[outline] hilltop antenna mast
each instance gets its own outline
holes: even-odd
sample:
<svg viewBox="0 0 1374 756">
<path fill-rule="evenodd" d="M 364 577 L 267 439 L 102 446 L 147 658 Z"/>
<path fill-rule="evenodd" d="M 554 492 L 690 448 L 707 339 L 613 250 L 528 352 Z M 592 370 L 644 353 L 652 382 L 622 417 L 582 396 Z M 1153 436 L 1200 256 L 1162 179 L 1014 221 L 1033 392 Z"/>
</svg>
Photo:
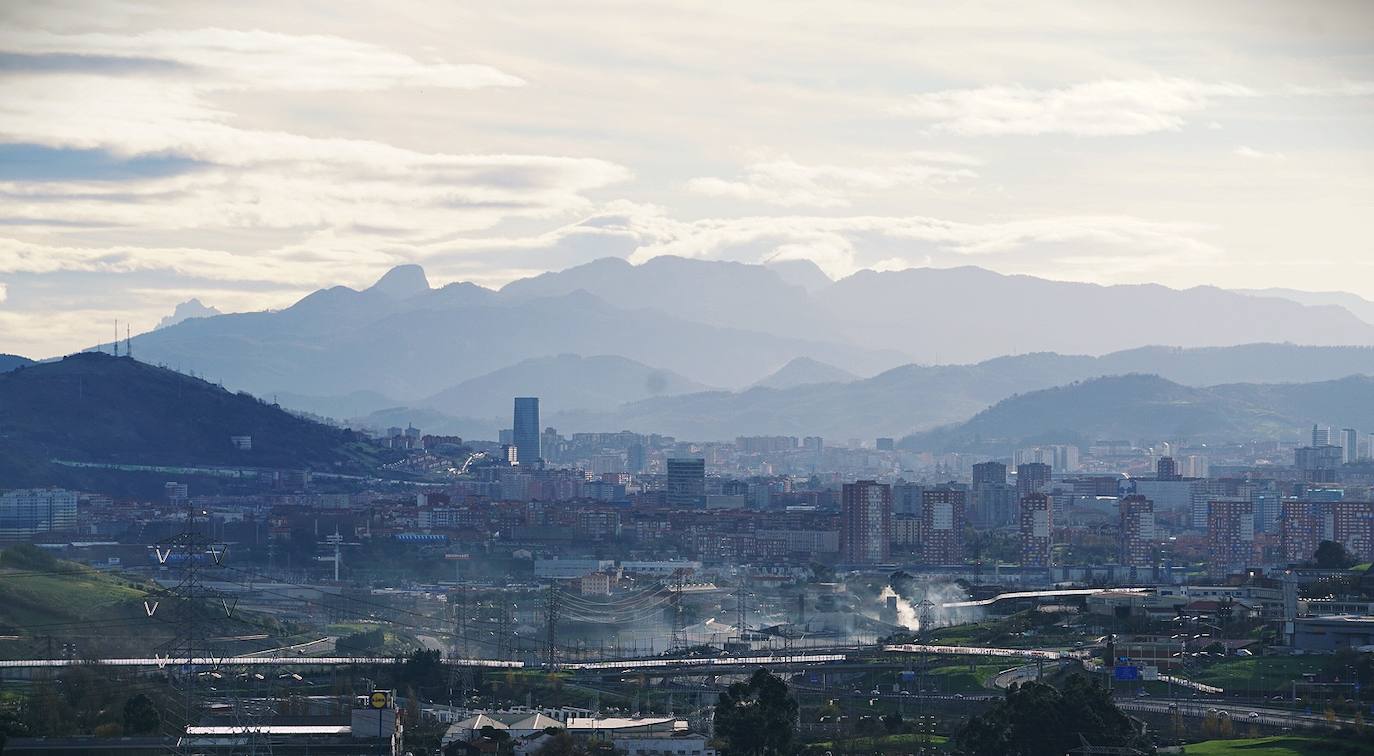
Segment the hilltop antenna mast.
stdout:
<svg viewBox="0 0 1374 756">
<path fill-rule="evenodd" d="M 114 321 L 114 337 L 112 344 L 113 356 L 117 357 L 119 356 L 118 341 L 118 321 L 116 317 Z"/>
<path fill-rule="evenodd" d="M 129 325 L 126 320 L 126 348 L 125 353 L 126 357 L 132 358 L 131 334 Z"/>
</svg>

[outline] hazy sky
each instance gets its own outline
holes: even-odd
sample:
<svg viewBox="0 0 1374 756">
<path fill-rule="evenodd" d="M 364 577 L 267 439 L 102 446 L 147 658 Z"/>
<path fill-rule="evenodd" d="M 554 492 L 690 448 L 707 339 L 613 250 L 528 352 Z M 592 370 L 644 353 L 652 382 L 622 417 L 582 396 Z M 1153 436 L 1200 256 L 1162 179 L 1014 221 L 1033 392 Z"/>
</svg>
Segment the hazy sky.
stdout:
<svg viewBox="0 0 1374 756">
<path fill-rule="evenodd" d="M 366 285 L 395 263 L 421 262 L 435 284 L 464 279 L 488 285 L 609 255 L 641 260 L 663 253 L 747 261 L 809 257 L 835 278 L 860 269 L 975 264 L 1001 271 L 1098 282 L 1342 289 L 1374 297 L 1374 2 L 856 2 L 458 2 L 186 2 L 3 0 L 0 17 L 0 349 L 42 358 L 108 339 L 116 317 L 144 331 L 190 296 L 227 311 L 279 307 L 322 285 Z"/>
</svg>

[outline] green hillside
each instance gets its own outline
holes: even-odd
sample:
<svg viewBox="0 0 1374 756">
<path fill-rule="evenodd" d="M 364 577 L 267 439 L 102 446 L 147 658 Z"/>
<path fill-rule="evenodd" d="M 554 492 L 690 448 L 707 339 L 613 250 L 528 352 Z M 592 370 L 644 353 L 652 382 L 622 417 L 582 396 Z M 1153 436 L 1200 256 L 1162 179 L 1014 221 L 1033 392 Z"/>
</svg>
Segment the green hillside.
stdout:
<svg viewBox="0 0 1374 756">
<path fill-rule="evenodd" d="M 24 366 L 0 375 L 0 479 L 7 487 L 48 484 L 62 480 L 64 471 L 52 464 L 53 460 L 126 465 L 180 465 L 307 469 L 357 474 L 369 473 L 381 460 L 381 452 L 363 441 L 357 434 L 297 417 L 247 394 L 232 393 L 205 381 L 131 359 L 83 352 L 58 361 Z M 252 450 L 240 450 L 231 443 L 230 436 L 252 436 Z"/>
<path fill-rule="evenodd" d="M 39 658 L 65 654 L 64 645 L 70 643 L 79 658 L 110 656 L 147 656 L 167 652 L 178 633 L 178 623 L 187 609 L 167 589 L 127 574 L 98 571 L 75 562 L 60 560 L 33 545 L 19 544 L 0 550 L 0 659 Z M 224 640 L 214 647 L 218 653 L 232 654 L 307 639 L 309 634 L 297 635 L 298 629 L 285 626 L 274 619 L 240 611 L 228 618 L 213 599 L 197 605 L 196 617 L 214 620 L 217 636 L 243 636 L 243 640 Z M 160 602 L 152 617 L 147 616 L 144 600 Z M 265 634 L 269 639 L 252 639 Z"/>
</svg>

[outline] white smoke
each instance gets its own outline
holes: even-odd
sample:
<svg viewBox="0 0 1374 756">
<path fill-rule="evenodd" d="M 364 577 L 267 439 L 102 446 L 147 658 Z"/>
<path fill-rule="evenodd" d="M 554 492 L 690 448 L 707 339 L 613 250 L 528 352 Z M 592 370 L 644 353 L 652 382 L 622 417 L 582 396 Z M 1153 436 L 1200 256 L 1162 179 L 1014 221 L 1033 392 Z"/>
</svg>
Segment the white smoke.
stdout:
<svg viewBox="0 0 1374 756">
<path fill-rule="evenodd" d="M 885 585 L 879 595 L 877 600 L 885 609 L 890 599 L 895 598 L 897 613 L 897 624 L 913 631 L 919 631 L 919 619 L 915 608 L 910 601 L 899 595 L 891 585 Z"/>
<path fill-rule="evenodd" d="M 931 629 L 976 621 L 983 616 L 983 610 L 978 607 L 951 608 L 945 605 L 966 601 L 969 596 L 965 589 L 956 583 L 945 580 L 930 580 L 917 577 L 913 579 L 908 588 L 913 594 L 910 599 L 896 591 L 892 585 L 885 585 L 877 600 L 885 607 L 889 597 L 896 597 L 897 623 L 909 630 L 921 632 L 919 603 L 928 600 L 933 606 L 929 607 Z"/>
</svg>

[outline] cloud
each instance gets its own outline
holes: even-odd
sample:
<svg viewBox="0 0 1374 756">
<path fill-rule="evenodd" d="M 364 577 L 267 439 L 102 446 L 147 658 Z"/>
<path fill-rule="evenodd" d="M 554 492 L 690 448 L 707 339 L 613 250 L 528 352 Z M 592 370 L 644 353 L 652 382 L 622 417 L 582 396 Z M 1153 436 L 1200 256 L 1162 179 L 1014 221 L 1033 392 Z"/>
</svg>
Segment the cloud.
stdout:
<svg viewBox="0 0 1374 756">
<path fill-rule="evenodd" d="M 911 96 L 894 108 L 896 114 L 933 123 L 932 130 L 964 135 L 1020 135 L 1063 134 L 1083 136 L 1137 135 L 1180 129 L 1186 122 L 1184 115 L 1205 109 L 1212 99 L 1255 96 L 1255 91 L 1237 84 L 1203 82 L 1189 79 L 1160 77 L 1155 79 L 1103 80 L 1054 89 L 1035 89 L 1022 86 L 995 86 L 924 93 Z"/>
<path fill-rule="evenodd" d="M 160 60 L 168 73 L 193 73 L 197 87 L 205 90 L 372 91 L 401 87 L 468 88 L 523 85 L 523 80 L 486 65 L 425 62 L 378 45 L 327 35 L 295 35 L 258 30 L 206 29 L 163 29 L 125 35 L 94 33 L 65 35 L 33 30 L 0 32 L 0 49 L 12 54 L 31 56 L 30 67 L 52 70 L 80 71 L 93 74 L 126 73 L 132 65 L 144 72 Z M 24 63 L 22 58 L 10 58 L 11 67 Z"/>
<path fill-rule="evenodd" d="M 1264 160 L 1283 160 L 1286 156 L 1280 152 L 1268 152 L 1255 149 L 1247 146 L 1242 145 L 1237 147 L 1233 150 L 1233 154 L 1245 158 Z"/>
<path fill-rule="evenodd" d="M 216 103 L 214 93 L 239 90 L 368 91 L 409 87 L 465 89 L 520 85 L 522 81 L 487 66 L 426 62 L 374 45 L 330 36 L 194 29 L 125 35 L 97 34 L 62 35 L 36 31 L 0 33 L 5 97 L 0 105 L 0 155 L 7 158 L 0 172 L 0 224 L 38 228 L 139 228 L 149 235 L 170 230 L 209 232 L 218 229 L 275 229 L 294 237 L 323 229 L 398 240 L 485 229 L 514 218 L 549 218 L 589 210 L 584 192 L 627 179 L 630 171 L 608 160 L 554 155 L 458 154 L 409 149 L 374 140 L 318 136 L 239 125 L 236 114 Z M 269 241 L 265 247 L 287 243 L 285 237 Z"/>
<path fill-rule="evenodd" d="M 1295 86 L 1291 89 L 1294 94 L 1310 96 L 1351 97 L 1365 97 L 1374 95 L 1374 81 L 1366 80 L 1353 80 L 1348 79 L 1322 85 Z"/>
<path fill-rule="evenodd" d="M 3 303 L 7 300 L 8 292 L 7 286 L 4 282 L 0 282 L 0 303 Z"/>
<path fill-rule="evenodd" d="M 733 180 L 710 177 L 694 178 L 687 182 L 686 189 L 699 194 L 785 206 L 804 206 L 828 208 L 849 206 L 855 197 L 902 187 L 943 184 L 974 178 L 977 174 L 968 166 L 977 165 L 976 159 L 957 154 L 926 152 L 904 157 L 891 163 L 867 167 L 803 164 L 788 157 L 751 163 L 745 167 L 743 176 Z"/>
</svg>

